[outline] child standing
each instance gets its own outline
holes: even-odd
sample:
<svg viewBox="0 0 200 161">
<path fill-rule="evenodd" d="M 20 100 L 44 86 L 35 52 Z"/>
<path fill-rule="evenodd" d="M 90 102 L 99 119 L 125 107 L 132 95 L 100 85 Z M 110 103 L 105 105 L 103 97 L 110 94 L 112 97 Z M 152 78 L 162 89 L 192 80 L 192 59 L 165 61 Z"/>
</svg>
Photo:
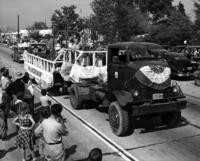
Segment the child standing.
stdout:
<svg viewBox="0 0 200 161">
<path fill-rule="evenodd" d="M 47 95 L 47 91 L 44 89 L 41 90 L 41 94 L 42 96 L 40 98 L 41 106 L 39 110 L 40 112 L 40 120 L 42 120 L 41 112 L 44 111 L 48 111 L 50 115 L 50 108 L 51 102 L 49 96 Z"/>
<path fill-rule="evenodd" d="M 16 143 L 17 147 L 21 149 L 22 155 L 22 161 L 26 161 L 26 150 L 27 148 L 30 152 L 33 158 L 33 161 L 36 160 L 35 157 L 33 145 L 33 132 L 32 130 L 35 124 L 35 122 L 30 114 L 30 111 L 27 103 L 23 102 L 21 106 L 20 113 L 15 119 L 14 117 L 13 123 L 18 126 L 19 126 L 18 134 L 16 138 Z"/>
</svg>

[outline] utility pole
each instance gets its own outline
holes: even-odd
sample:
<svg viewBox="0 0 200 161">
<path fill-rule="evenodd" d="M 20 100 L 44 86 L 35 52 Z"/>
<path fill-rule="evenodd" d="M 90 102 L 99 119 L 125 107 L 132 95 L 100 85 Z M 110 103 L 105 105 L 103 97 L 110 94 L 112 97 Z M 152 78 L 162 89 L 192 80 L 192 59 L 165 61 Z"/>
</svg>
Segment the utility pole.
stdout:
<svg viewBox="0 0 200 161">
<path fill-rule="evenodd" d="M 45 19 L 45 25 L 47 26 L 46 20 L 46 16 Z"/>
<path fill-rule="evenodd" d="M 19 27 L 20 29 L 19 24 L 19 13 L 17 16 L 17 41 L 19 44 L 20 36 L 20 32 L 19 34 L 20 30 Z"/>
</svg>

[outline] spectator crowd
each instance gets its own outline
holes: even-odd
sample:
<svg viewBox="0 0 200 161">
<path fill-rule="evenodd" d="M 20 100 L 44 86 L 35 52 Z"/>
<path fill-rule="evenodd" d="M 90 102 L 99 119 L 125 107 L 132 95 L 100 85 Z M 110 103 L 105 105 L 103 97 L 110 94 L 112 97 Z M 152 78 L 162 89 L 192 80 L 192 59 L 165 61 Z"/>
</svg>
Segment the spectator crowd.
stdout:
<svg viewBox="0 0 200 161">
<path fill-rule="evenodd" d="M 21 152 L 21 157 L 22 161 L 30 160 L 27 157 L 27 151 L 31 156 L 31 160 L 36 161 L 39 158 L 36 155 L 35 149 L 36 145 L 39 146 L 39 155 L 40 160 L 49 161 L 63 161 L 67 160 L 63 142 L 63 137 L 68 135 L 68 130 L 66 126 L 66 121 L 61 114 L 63 109 L 61 105 L 56 103 L 52 102 L 45 89 L 41 89 L 41 95 L 40 100 L 41 106 L 35 108 L 34 99 L 35 94 L 33 82 L 30 78 L 28 73 L 23 74 L 19 72 L 16 73 L 15 80 L 9 75 L 9 70 L 4 67 L 0 69 L 0 81 L 2 92 L 2 96 L 0 106 L 0 139 L 6 140 L 7 136 L 8 128 L 8 119 L 12 118 L 12 123 L 17 126 L 17 134 L 16 138 L 15 145 Z M 83 161 L 102 161 L 102 151 L 98 148 L 92 149 L 87 158 L 81 160 Z"/>
</svg>

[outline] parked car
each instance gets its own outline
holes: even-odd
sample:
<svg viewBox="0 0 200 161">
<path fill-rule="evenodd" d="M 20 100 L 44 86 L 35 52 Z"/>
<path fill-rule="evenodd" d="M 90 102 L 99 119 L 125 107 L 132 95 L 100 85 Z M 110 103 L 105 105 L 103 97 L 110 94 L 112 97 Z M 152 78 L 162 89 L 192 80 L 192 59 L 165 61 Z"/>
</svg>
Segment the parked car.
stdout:
<svg viewBox="0 0 200 161">
<path fill-rule="evenodd" d="M 161 52 L 158 51 L 157 53 L 155 52 L 157 51 L 153 51 L 152 54 L 157 54 L 164 59 L 167 61 L 171 69 L 171 75 L 174 79 L 174 77 L 184 78 L 188 77 L 188 78 L 193 76 L 193 72 L 195 71 L 196 67 L 183 53 L 171 52 L 170 52 L 166 50 Z"/>
<path fill-rule="evenodd" d="M 179 46 L 173 46 L 170 51 L 181 53 L 183 53 L 191 62 L 196 68 L 197 70 L 197 68 L 200 63 L 200 45 L 181 45 Z"/>
</svg>

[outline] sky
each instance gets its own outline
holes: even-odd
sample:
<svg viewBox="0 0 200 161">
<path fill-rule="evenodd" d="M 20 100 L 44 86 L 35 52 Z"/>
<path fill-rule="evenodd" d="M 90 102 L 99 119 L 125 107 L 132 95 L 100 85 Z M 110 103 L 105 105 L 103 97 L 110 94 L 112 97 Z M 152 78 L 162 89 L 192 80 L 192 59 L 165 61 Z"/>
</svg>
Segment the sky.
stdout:
<svg viewBox="0 0 200 161">
<path fill-rule="evenodd" d="M 64 5 L 68 6 L 72 4 L 73 4 L 78 7 L 77 8 L 76 12 L 80 15 L 84 17 L 85 17 L 89 16 L 92 12 L 92 8 L 91 10 L 90 4 L 93 0 L 0 0 L 0 28 L 5 28 L 8 26 L 13 29 L 17 30 L 17 16 L 19 13 L 20 19 L 20 28 L 24 30 L 27 26 L 31 26 L 35 21 L 41 21 L 45 22 L 45 20 L 47 24 L 50 28 L 51 22 L 50 20 L 54 10 L 59 9 Z M 194 17 L 193 10 L 193 0 L 180 0 L 182 1 L 185 6 L 186 12 L 189 16 L 193 18 Z M 178 4 L 179 0 L 174 0 L 174 4 Z"/>
</svg>

